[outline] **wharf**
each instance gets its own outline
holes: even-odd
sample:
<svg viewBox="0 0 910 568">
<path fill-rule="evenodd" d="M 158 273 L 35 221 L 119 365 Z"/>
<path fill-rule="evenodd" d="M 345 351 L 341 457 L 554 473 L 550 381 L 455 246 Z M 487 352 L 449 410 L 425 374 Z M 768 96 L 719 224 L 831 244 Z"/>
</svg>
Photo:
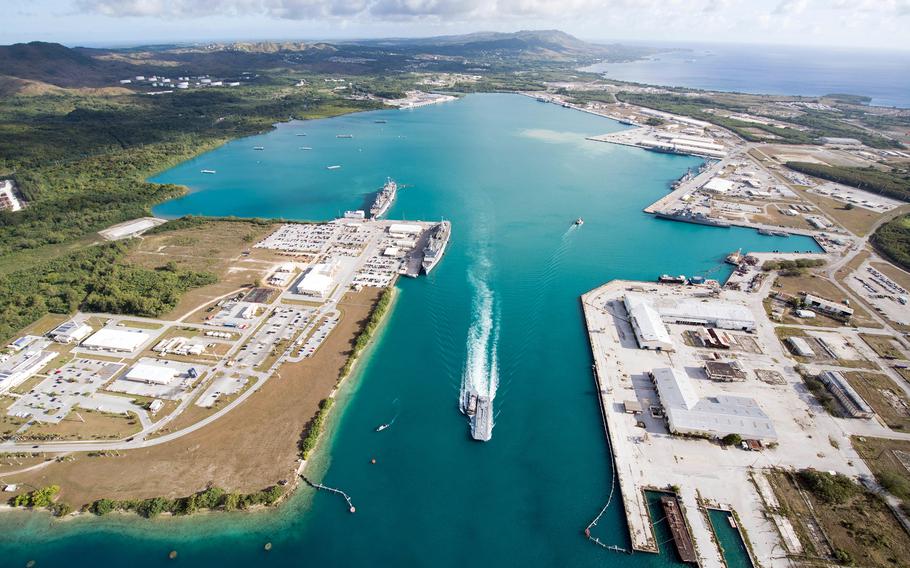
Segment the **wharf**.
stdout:
<svg viewBox="0 0 910 568">
<path fill-rule="evenodd" d="M 636 551 L 659 553 L 658 544 L 652 529 L 648 507 L 644 493 L 640 491 L 636 479 L 642 475 L 640 471 L 637 476 L 633 469 L 635 459 L 632 446 L 622 434 L 624 430 L 615 420 L 616 414 L 612 409 L 621 402 L 615 399 L 613 394 L 614 386 L 613 381 L 622 375 L 617 359 L 608 355 L 601 345 L 601 341 L 613 341 L 612 338 L 603 337 L 606 332 L 606 318 L 598 317 L 599 308 L 594 303 L 595 298 L 601 294 L 603 286 L 582 296 L 583 310 L 594 361 L 594 372 L 605 427 L 613 454 L 613 466 L 619 483 L 620 493 L 626 514 L 632 549 Z"/>
<path fill-rule="evenodd" d="M 691 536 L 689 532 L 676 497 L 668 495 L 661 496 L 661 504 L 669 527 L 671 532 L 678 555 L 683 562 L 690 563 L 697 563 L 698 559 Z"/>
<path fill-rule="evenodd" d="M 408 255 L 404 265 L 401 274 L 411 278 L 417 278 L 420 274 L 424 255 L 423 251 L 429 240 L 432 224 L 429 229 L 423 231 L 420 235 L 413 250 Z"/>
</svg>

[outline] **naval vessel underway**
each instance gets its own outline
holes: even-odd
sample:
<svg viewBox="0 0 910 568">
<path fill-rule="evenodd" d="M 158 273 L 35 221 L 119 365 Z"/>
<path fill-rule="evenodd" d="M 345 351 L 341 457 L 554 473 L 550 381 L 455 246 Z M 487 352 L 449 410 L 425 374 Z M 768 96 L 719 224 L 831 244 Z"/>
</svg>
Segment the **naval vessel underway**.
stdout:
<svg viewBox="0 0 910 568">
<path fill-rule="evenodd" d="M 461 410 L 470 420 L 471 434 L 474 439 L 480 441 L 489 441 L 492 436 L 493 419 L 492 416 L 492 399 L 486 396 L 480 395 L 472 391 L 466 391 L 463 396 Z"/>
<path fill-rule="evenodd" d="M 396 198 L 398 187 L 397 183 L 389 177 L 387 181 L 378 193 L 370 209 L 370 215 L 372 219 L 377 219 L 386 213 Z"/>
<path fill-rule="evenodd" d="M 430 230 L 431 232 L 428 242 L 423 251 L 422 269 L 425 274 L 429 274 L 441 259 L 446 249 L 451 233 L 451 223 L 448 221 L 442 221 Z"/>
</svg>

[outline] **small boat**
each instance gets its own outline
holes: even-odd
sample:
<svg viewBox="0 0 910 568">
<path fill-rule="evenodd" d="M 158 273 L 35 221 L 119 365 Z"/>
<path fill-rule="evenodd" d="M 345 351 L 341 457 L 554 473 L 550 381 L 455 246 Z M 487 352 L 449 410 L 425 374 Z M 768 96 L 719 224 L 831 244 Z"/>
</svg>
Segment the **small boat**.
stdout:
<svg viewBox="0 0 910 568">
<path fill-rule="evenodd" d="M 301 150 L 312 150 L 312 147 L 304 146 L 298 148 Z"/>
<path fill-rule="evenodd" d="M 379 124 L 383 124 L 387 123 L 387 120 L 375 120 L 374 123 Z"/>
<path fill-rule="evenodd" d="M 204 169 L 200 171 L 203 174 L 216 174 L 216 170 L 206 169 Z"/>
<path fill-rule="evenodd" d="M 732 515 L 730 516 L 728 516 L 727 519 L 731 527 L 735 529 L 738 528 L 735 520 Z"/>
<path fill-rule="evenodd" d="M 575 220 L 574 225 L 579 226 L 583 225 L 584 222 L 582 218 L 580 217 Z"/>
<path fill-rule="evenodd" d="M 295 135 L 299 137 L 302 136 L 307 136 L 307 134 L 305 133 L 298 133 Z"/>
<path fill-rule="evenodd" d="M 385 423 L 387 424 L 382 424 L 378 426 L 375 430 L 376 432 L 380 432 L 390 427 L 391 424 Z"/>
<path fill-rule="evenodd" d="M 339 134 L 335 136 L 337 137 L 335 138 L 344 139 L 352 139 L 354 136 L 351 134 Z"/>
<path fill-rule="evenodd" d="M 326 169 L 333 170 L 339 169 L 343 166 L 339 165 L 331 165 L 326 167 L 328 168 Z"/>
<path fill-rule="evenodd" d="M 264 147 L 262 146 L 256 146 L 253 148 L 254 150 L 263 151 L 264 149 Z"/>
</svg>

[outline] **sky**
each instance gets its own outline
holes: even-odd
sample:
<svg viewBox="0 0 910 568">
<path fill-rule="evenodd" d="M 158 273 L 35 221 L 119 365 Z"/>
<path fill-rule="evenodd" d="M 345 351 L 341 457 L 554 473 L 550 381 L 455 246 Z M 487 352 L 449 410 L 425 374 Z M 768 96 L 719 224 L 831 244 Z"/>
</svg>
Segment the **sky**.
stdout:
<svg viewBox="0 0 910 568">
<path fill-rule="evenodd" d="M 910 49 L 910 0 L 0 0 L 0 44 L 40 40 L 87 46 L 132 45 L 155 43 L 240 40 L 299 40 L 426 36 L 484 31 L 514 31 L 522 29 L 559 29 L 590 41 L 687 42 L 751 43 Z"/>
</svg>

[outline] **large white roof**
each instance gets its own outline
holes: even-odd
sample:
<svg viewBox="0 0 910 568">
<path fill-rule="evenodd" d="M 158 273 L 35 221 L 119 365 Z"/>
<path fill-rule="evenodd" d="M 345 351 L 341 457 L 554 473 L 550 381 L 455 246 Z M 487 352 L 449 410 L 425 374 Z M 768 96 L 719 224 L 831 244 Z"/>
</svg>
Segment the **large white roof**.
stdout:
<svg viewBox="0 0 910 568">
<path fill-rule="evenodd" d="M 642 340 L 647 341 L 657 341 L 667 343 L 672 343 L 670 335 L 659 314 L 649 302 L 643 297 L 637 294 L 630 293 L 625 295 L 625 304 L 630 316 L 634 321 L 640 334 Z"/>
<path fill-rule="evenodd" d="M 715 177 L 703 185 L 703 189 L 719 193 L 726 193 L 736 185 L 731 181 L 723 178 Z"/>
<path fill-rule="evenodd" d="M 103 328 L 81 343 L 84 347 L 106 349 L 133 351 L 149 339 L 152 335 L 143 330 L 133 329 Z"/>
<path fill-rule="evenodd" d="M 745 306 L 719 300 L 702 301 L 693 299 L 682 299 L 671 305 L 659 307 L 659 311 L 664 316 L 683 319 L 687 317 L 715 321 L 740 321 L 755 324 L 755 318 L 751 311 Z"/>
<path fill-rule="evenodd" d="M 159 384 L 167 384 L 171 382 L 178 373 L 177 368 L 168 366 L 148 363 L 136 363 L 128 372 L 125 377 L 130 380 L 147 382 Z"/>
<path fill-rule="evenodd" d="M 297 287 L 298 293 L 317 293 L 321 295 L 325 295 L 330 291 L 334 281 L 332 277 L 326 275 L 314 270 L 307 273 L 300 281 Z"/>
<path fill-rule="evenodd" d="M 691 380 L 685 373 L 673 368 L 659 368 L 652 371 L 656 387 L 672 431 L 686 433 L 711 433 L 719 437 L 729 434 L 738 434 L 745 438 L 766 439 L 777 439 L 777 434 L 772 422 L 753 399 L 745 397 L 721 395 L 698 398 Z"/>
</svg>

